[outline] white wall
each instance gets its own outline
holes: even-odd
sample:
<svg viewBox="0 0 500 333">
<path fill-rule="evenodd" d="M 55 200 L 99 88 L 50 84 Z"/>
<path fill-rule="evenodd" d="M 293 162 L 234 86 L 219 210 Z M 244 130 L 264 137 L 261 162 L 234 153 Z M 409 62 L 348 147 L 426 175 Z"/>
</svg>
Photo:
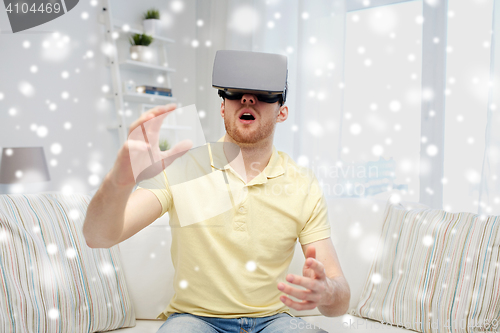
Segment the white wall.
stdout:
<svg viewBox="0 0 500 333">
<path fill-rule="evenodd" d="M 92 6 L 90 1 L 82 1 L 72 10 L 60 18 L 24 33 L 1 33 L 0 70 L 0 91 L 5 97 L 0 101 L 0 147 L 44 146 L 48 161 L 57 160 L 57 166 L 49 166 L 52 181 L 40 184 L 26 184 L 21 192 L 58 191 L 64 189 L 83 192 L 97 189 L 98 184 L 89 181 L 89 177 L 97 175 L 99 182 L 112 166 L 119 146 L 116 130 L 110 130 L 106 127 L 115 122 L 114 102 L 103 97 L 102 86 L 112 87 L 111 74 L 102 51 L 104 40 L 104 26 L 98 22 L 102 7 L 102 0 L 98 0 L 96 6 Z M 207 141 L 217 141 L 224 132 L 223 121 L 219 113 L 221 100 L 211 85 L 212 68 L 215 52 L 220 49 L 235 49 L 282 53 L 291 46 L 294 51 L 289 54 L 289 91 L 287 103 L 290 109 L 289 119 L 278 126 L 275 138 L 276 147 L 296 158 L 306 152 L 317 156 L 319 151 L 313 152 L 305 146 L 324 147 L 311 140 L 305 144 L 301 143 L 307 133 L 302 123 L 310 120 L 309 115 L 318 113 L 322 106 L 302 99 L 312 89 L 324 89 L 334 102 L 324 112 L 332 112 L 329 117 L 339 114 L 340 89 L 336 88 L 341 79 L 343 20 L 343 2 L 339 0 L 334 3 L 322 2 L 326 9 L 324 13 L 314 13 L 314 19 L 304 20 L 300 18 L 303 11 L 313 11 L 301 1 L 293 1 L 293 8 L 284 8 L 275 0 L 267 6 L 247 0 L 231 2 L 227 0 L 194 0 L 176 1 L 184 6 L 177 13 L 172 6 L 175 1 L 154 1 L 110 0 L 112 16 L 132 26 L 140 26 L 143 11 L 152 7 L 159 8 L 165 25 L 163 34 L 175 40 L 175 44 L 169 45 L 169 65 L 177 70 L 172 76 L 173 93 L 181 105 L 196 104 L 198 111 L 203 110 L 206 115 L 201 122 Z M 309 52 L 320 52 L 309 45 L 309 33 L 297 37 L 298 29 L 315 28 L 326 19 L 331 19 L 330 29 L 322 29 L 326 36 L 323 40 L 334 54 L 329 61 L 337 63 L 337 68 L 325 82 L 315 82 L 314 88 L 308 80 L 315 75 L 310 66 L 300 67 L 310 62 Z M 245 5 L 254 7 L 261 21 L 257 32 L 246 37 L 234 31 L 234 12 Z M 42 44 L 45 40 L 55 41 L 52 32 L 59 32 L 61 39 L 68 35 L 70 40 L 61 51 L 56 49 L 53 61 L 45 56 Z M 266 31 L 266 20 L 273 18 L 276 12 L 282 12 L 283 18 L 272 31 Z M 18 87 L 21 82 L 27 82 L 35 89 L 32 97 L 23 96 Z M 44 138 L 30 129 L 31 124 L 47 127 L 48 133 Z M 5 11 L 0 11 L 0 29 L 10 31 Z M 50 148 L 55 142 L 62 145 L 62 154 L 54 155 Z M 332 152 L 339 132 L 332 132 L 328 153 Z M 0 193 L 12 192 L 12 188 L 0 185 Z M 29 72 L 32 65 L 38 66 L 38 73 Z M 70 94 L 68 99 L 60 98 L 64 90 Z M 139 115 L 135 112 L 126 120 L 130 122 Z M 63 127 L 67 121 L 73 125 L 69 131 Z M 66 80 L 60 76 L 65 70 L 70 74 Z M 190 44 L 196 39 L 200 44 L 196 49 Z M 13 117 L 8 113 L 14 107 L 18 112 Z M 23 48 L 23 41 L 30 41 L 30 48 Z M 52 102 L 58 108 L 52 112 L 49 107 Z M 90 51 L 94 53 L 92 58 L 84 56 Z M 88 19 L 81 18 L 84 12 L 88 14 Z M 197 20 L 202 20 L 204 25 L 197 25 Z M 307 118 L 298 117 L 303 111 Z M 291 130 L 298 125 L 299 131 Z"/>
<path fill-rule="evenodd" d="M 0 9 L 0 94 L 0 147 L 44 146 L 47 161 L 56 160 L 57 166 L 48 165 L 52 181 L 40 184 L 26 184 L 22 190 L 26 193 L 42 191 L 58 191 L 63 190 L 88 193 L 99 185 L 88 180 L 91 175 L 98 176 L 99 183 L 112 166 L 119 146 L 116 132 L 106 128 L 115 118 L 113 102 L 103 98 L 102 86 L 111 86 L 111 72 L 105 65 L 107 60 L 101 50 L 104 39 L 104 26 L 98 22 L 102 8 L 100 0 L 96 6 L 92 6 L 90 1 L 81 1 L 74 9 L 57 19 L 22 33 L 12 34 L 5 9 Z M 195 1 L 183 0 L 184 8 L 175 14 L 170 8 L 171 1 L 157 1 L 151 0 L 135 1 L 111 0 L 113 15 L 132 24 L 140 24 L 142 12 L 152 7 L 158 8 L 169 17 L 172 24 L 165 32 L 166 36 L 177 41 L 169 48 L 169 63 L 178 71 L 172 75 L 172 84 L 174 93 L 182 105 L 194 104 L 196 81 L 195 52 L 190 43 L 195 33 Z M 33 124 L 38 127 L 43 126 L 48 130 L 46 136 L 41 137 L 30 128 Z M 20 91 L 19 84 L 28 83 L 32 88 L 33 93 L 27 96 Z M 56 156 L 50 149 L 55 142 L 62 146 L 62 152 Z M 14 190 L 6 185 L 0 185 L 0 194 Z M 55 46 L 47 49 L 42 46 L 46 40 Z M 39 69 L 35 74 L 29 70 L 34 64 Z M 30 43 L 29 49 L 22 46 L 25 40 Z M 61 97 L 63 92 L 70 94 L 66 100 Z M 71 129 L 67 130 L 63 125 L 71 122 Z M 94 53 L 92 58 L 84 56 L 90 51 Z M 53 31 L 61 34 L 58 39 L 53 36 Z M 62 75 L 66 70 L 70 76 L 65 79 Z M 53 103 L 57 107 L 54 111 L 48 107 Z M 63 43 L 64 36 L 69 36 L 69 42 Z M 81 17 L 85 11 L 88 15 L 87 20 Z M 8 112 L 12 109 L 17 110 L 14 116 Z M 139 115 L 134 113 L 129 120 Z M 59 42 L 62 47 L 57 48 Z"/>
</svg>

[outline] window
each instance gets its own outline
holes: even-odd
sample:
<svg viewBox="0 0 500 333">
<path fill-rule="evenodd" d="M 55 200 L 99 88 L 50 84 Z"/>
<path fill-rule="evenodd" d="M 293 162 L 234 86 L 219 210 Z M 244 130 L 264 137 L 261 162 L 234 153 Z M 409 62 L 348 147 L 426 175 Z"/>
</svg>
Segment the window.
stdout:
<svg viewBox="0 0 500 333">
<path fill-rule="evenodd" d="M 419 176 L 421 111 L 422 41 L 422 1 L 412 1 L 347 12 L 346 25 L 344 76 L 345 80 L 341 141 L 342 176 L 340 181 L 349 189 L 343 194 L 349 196 L 375 196 L 382 199 L 387 199 L 392 189 L 399 189 L 404 195 L 404 200 L 419 201 Z"/>
</svg>

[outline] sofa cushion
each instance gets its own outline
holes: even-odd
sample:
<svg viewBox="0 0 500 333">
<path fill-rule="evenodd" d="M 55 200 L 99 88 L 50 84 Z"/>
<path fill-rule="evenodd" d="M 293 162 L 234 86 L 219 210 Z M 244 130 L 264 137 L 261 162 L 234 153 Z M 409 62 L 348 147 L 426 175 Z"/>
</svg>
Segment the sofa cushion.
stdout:
<svg viewBox="0 0 500 333">
<path fill-rule="evenodd" d="M 82 231 L 83 223 L 90 196 L 75 194 L 69 195 L 47 194 L 0 195 L 0 301 L 0 332 L 94 332 L 111 330 L 135 325 L 135 317 L 122 270 L 118 247 L 103 249 L 92 249 L 87 246 Z"/>
<path fill-rule="evenodd" d="M 409 210 L 400 205 L 388 204 L 386 208 L 382 236 L 361 297 L 354 313 L 360 316 L 395 324 L 401 324 L 419 332 L 456 331 L 469 331 L 467 326 L 471 324 L 484 325 L 500 318 L 499 277 L 500 231 L 499 217 L 484 217 L 470 213 L 453 213 L 425 208 Z M 487 329 L 475 327 L 483 332 Z"/>
<path fill-rule="evenodd" d="M 349 315 L 345 315 L 340 317 L 310 316 L 304 316 L 300 317 L 308 323 L 302 325 L 308 325 L 309 328 L 319 327 L 328 332 L 343 333 L 410 333 L 412 332 L 401 327 L 393 326 L 386 324 L 382 324 L 373 320 L 356 317 Z M 116 330 L 116 333 L 156 333 L 163 324 L 164 320 L 137 320 L 135 328 L 125 328 Z M 291 321 L 291 327 L 292 329 L 304 327 Z"/>
</svg>

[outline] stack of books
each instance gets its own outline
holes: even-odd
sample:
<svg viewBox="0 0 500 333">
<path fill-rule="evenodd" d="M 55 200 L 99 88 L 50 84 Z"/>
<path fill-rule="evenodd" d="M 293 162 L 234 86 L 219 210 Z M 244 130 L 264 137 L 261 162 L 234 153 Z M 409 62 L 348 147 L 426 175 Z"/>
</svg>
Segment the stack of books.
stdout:
<svg viewBox="0 0 500 333">
<path fill-rule="evenodd" d="M 156 95 L 171 97 L 172 97 L 172 92 L 170 88 L 158 87 L 146 85 L 142 85 L 144 86 L 138 86 L 137 85 L 136 90 L 138 93 L 142 93 Z"/>
</svg>

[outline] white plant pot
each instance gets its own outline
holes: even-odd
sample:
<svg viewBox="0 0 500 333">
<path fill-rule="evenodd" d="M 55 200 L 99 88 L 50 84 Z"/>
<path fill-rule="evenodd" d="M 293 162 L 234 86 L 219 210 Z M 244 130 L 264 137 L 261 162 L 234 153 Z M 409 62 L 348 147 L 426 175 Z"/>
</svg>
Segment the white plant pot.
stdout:
<svg viewBox="0 0 500 333">
<path fill-rule="evenodd" d="M 143 20 L 143 23 L 144 33 L 148 35 L 154 35 L 159 34 L 160 22 L 160 20 L 156 19 L 146 19 L 148 20 Z"/>
<path fill-rule="evenodd" d="M 150 63 L 154 62 L 153 61 L 153 53 L 152 48 L 146 46 L 140 45 L 135 45 L 130 47 L 130 55 L 132 60 Z"/>
</svg>

